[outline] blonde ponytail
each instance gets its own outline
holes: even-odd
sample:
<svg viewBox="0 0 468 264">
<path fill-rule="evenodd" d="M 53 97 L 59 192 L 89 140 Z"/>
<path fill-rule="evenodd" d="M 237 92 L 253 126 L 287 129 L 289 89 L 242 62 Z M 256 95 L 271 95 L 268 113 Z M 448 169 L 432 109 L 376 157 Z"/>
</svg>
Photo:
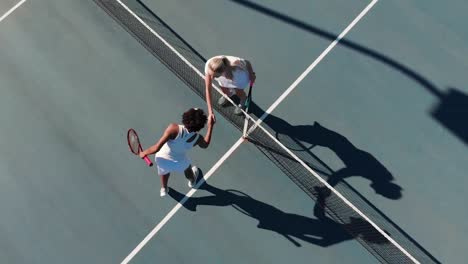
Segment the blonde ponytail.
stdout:
<svg viewBox="0 0 468 264">
<path fill-rule="evenodd" d="M 221 57 L 217 57 L 212 59 L 210 63 L 210 69 L 215 73 L 221 74 L 225 76 L 227 78 L 231 80 L 233 76 L 232 72 L 233 68 L 230 64 L 230 62 L 227 57 L 223 56 Z"/>
</svg>

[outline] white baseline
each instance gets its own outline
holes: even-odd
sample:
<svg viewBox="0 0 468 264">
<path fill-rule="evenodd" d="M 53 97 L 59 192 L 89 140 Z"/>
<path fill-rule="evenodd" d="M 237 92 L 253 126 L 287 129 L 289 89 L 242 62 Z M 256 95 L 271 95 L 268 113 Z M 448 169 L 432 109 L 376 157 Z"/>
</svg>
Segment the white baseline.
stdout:
<svg viewBox="0 0 468 264">
<path fill-rule="evenodd" d="M 23 0 L 19 2 L 4 14 L 0 17 L 0 22 L 4 20 L 6 18 L 11 14 L 19 7 L 24 3 L 27 1 L 25 0 Z"/>
</svg>

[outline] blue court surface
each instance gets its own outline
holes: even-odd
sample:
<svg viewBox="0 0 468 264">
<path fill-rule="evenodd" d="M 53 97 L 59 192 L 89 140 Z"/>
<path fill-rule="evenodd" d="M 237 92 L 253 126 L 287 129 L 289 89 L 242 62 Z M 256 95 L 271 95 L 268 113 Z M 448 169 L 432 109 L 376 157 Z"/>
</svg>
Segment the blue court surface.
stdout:
<svg viewBox="0 0 468 264">
<path fill-rule="evenodd" d="M 404 263 L 464 263 L 467 258 L 468 212 L 465 208 L 468 164 L 468 53 L 466 23 L 467 2 L 358 0 L 264 1 L 243 0 L 209 1 L 108 0 L 84 1 L 62 0 L 20 2 L 8 0 L 0 2 L 0 79 L 0 207 L 0 263 Z M 159 198 L 160 180 L 155 170 L 129 152 L 126 140 L 127 129 L 135 128 L 145 148 L 155 143 L 169 123 L 181 121 L 181 113 L 192 107 L 207 108 L 203 95 L 195 92 L 202 79 L 186 63 L 193 63 L 198 70 L 206 59 L 221 54 L 238 56 L 251 60 L 257 76 L 250 114 L 262 127 L 250 130 L 249 140 L 242 139 L 243 118 L 231 119 L 230 108 L 218 109 L 212 142 L 208 149 L 194 148 L 190 155 L 205 177 L 192 191 L 183 174 L 172 174 L 169 181 L 170 195 Z M 156 44 L 161 42 L 165 38 L 174 51 L 157 54 Z"/>
</svg>

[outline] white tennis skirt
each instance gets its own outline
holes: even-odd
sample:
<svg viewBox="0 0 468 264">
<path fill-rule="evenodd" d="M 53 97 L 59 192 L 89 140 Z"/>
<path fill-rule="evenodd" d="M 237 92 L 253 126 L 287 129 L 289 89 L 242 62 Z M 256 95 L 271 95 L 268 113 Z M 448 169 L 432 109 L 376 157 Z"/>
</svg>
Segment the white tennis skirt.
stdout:
<svg viewBox="0 0 468 264">
<path fill-rule="evenodd" d="M 250 82 L 248 72 L 240 69 L 238 69 L 233 72 L 233 80 L 225 78 L 227 77 L 221 76 L 214 79 L 219 83 L 220 86 L 227 88 L 244 89 L 248 87 Z"/>
<path fill-rule="evenodd" d="M 183 172 L 191 165 L 191 161 L 187 158 L 178 160 L 174 160 L 161 157 L 155 157 L 155 162 L 157 166 L 158 174 L 161 175 L 165 175 L 172 172 Z"/>
</svg>

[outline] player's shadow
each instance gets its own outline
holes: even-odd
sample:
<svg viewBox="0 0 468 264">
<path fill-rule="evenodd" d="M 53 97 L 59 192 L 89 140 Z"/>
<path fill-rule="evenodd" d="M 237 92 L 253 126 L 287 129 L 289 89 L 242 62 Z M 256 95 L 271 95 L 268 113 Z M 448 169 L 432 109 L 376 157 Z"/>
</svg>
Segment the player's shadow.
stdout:
<svg viewBox="0 0 468 264">
<path fill-rule="evenodd" d="M 296 214 L 285 212 L 273 206 L 255 199 L 248 195 L 240 191 L 234 190 L 223 190 L 204 182 L 200 189 L 204 190 L 212 194 L 211 195 L 200 197 L 192 197 L 183 204 L 185 208 L 191 211 L 196 211 L 198 206 L 217 206 L 221 207 L 231 206 L 245 215 L 253 218 L 258 221 L 257 227 L 261 229 L 271 231 L 279 234 L 286 238 L 293 244 L 298 247 L 302 246 L 298 240 L 324 247 L 332 246 L 341 242 L 353 239 L 357 236 L 370 243 L 378 244 L 389 243 L 387 239 L 380 234 L 365 221 L 359 218 L 355 218 L 351 217 L 349 222 L 341 224 L 335 222 L 326 215 L 321 207 L 317 205 L 314 209 L 314 214 L 316 218 L 312 218 Z M 179 203 L 184 197 L 183 194 L 171 188 L 169 195 Z M 352 235 L 344 230 L 359 230 L 359 232 L 352 232 Z"/>
<path fill-rule="evenodd" d="M 342 38 L 338 45 L 350 49 L 384 64 L 396 70 L 419 84 L 435 97 L 439 100 L 438 105 L 429 111 L 431 115 L 439 124 L 443 126 L 461 140 L 464 144 L 468 145 L 468 96 L 461 91 L 449 87 L 448 91 L 443 91 L 427 78 L 413 69 L 394 59 L 380 52 L 345 38 Z M 330 41 L 336 40 L 338 35 L 279 12 L 268 7 L 248 0 L 229 0 L 232 2 L 256 11 L 261 14 L 265 15 Z"/>
<path fill-rule="evenodd" d="M 435 106 L 431 110 L 431 116 L 454 134 L 464 142 L 468 145 L 468 95 L 454 88 L 450 88 L 446 93 L 440 95 L 439 100 Z"/>
<path fill-rule="evenodd" d="M 271 114 L 264 120 L 264 124 L 271 128 L 275 133 L 279 141 L 294 152 L 302 159 L 309 164 L 311 160 L 322 162 L 322 167 L 327 168 L 327 174 L 321 171 L 321 175 L 326 177 L 329 184 L 334 186 L 344 179 L 351 177 L 362 177 L 370 181 L 370 187 L 378 194 L 384 197 L 395 200 L 402 198 L 402 187 L 394 182 L 394 177 L 390 171 L 377 159 L 370 153 L 359 148 L 354 145 L 344 136 L 315 122 L 311 125 L 292 125 L 280 118 Z M 315 155 L 311 149 L 318 146 L 327 148 L 334 152 L 339 159 L 343 162 L 344 167 L 336 171 L 334 171 Z M 252 112 L 257 115 L 261 115 L 263 111 L 254 103 Z"/>
</svg>

